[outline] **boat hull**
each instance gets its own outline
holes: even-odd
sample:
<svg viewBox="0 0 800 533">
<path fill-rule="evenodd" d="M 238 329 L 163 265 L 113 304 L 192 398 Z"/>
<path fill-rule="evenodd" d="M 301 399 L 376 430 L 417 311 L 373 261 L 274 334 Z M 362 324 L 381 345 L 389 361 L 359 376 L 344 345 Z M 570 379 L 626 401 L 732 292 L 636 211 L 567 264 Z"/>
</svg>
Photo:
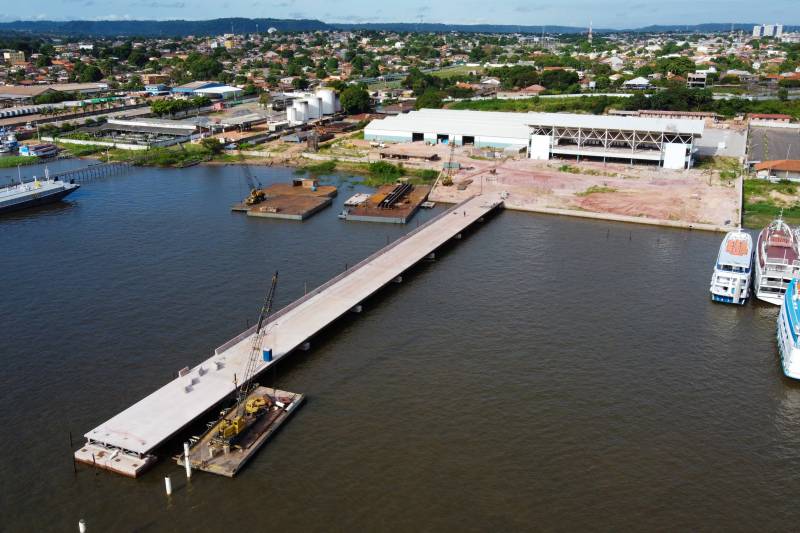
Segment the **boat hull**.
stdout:
<svg viewBox="0 0 800 533">
<path fill-rule="evenodd" d="M 791 309 L 795 305 L 791 302 L 785 302 L 778 316 L 776 331 L 776 336 L 781 363 L 781 366 L 785 376 L 792 379 L 800 380 L 800 346 L 798 346 L 798 338 L 793 321 L 797 320 L 796 310 Z"/>
<path fill-rule="evenodd" d="M 67 188 L 57 191 L 50 194 L 34 196 L 28 199 L 2 206 L 0 206 L 0 214 L 16 211 L 48 204 L 56 202 L 61 200 L 78 189 L 81 186 L 77 184 L 72 184 Z"/>
<path fill-rule="evenodd" d="M 737 300 L 733 297 L 711 293 L 711 300 L 715 302 L 728 304 L 739 305 L 745 305 L 750 298 L 746 297 Z"/>
</svg>

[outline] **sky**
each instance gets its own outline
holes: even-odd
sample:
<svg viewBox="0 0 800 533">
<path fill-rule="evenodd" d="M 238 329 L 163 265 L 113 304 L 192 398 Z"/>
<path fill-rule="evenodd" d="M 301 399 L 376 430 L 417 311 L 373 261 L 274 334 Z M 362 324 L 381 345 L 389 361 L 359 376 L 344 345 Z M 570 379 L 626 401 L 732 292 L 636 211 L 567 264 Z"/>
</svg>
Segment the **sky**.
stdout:
<svg viewBox="0 0 800 533">
<path fill-rule="evenodd" d="M 470 24 L 555 25 L 586 27 L 591 21 L 595 27 L 625 29 L 657 24 L 694 24 L 710 22 L 745 22 L 800 24 L 800 0 L 611 0 L 506 0 L 494 2 L 485 0 L 460 0 L 456 2 L 431 2 L 427 0 L 398 0 L 387 2 L 368 0 L 37 0 L 36 11 L 18 10 L 0 12 L 0 20 L 39 20 L 206 19 L 230 17 L 269 18 L 308 18 L 331 22 L 420 22 Z"/>
</svg>

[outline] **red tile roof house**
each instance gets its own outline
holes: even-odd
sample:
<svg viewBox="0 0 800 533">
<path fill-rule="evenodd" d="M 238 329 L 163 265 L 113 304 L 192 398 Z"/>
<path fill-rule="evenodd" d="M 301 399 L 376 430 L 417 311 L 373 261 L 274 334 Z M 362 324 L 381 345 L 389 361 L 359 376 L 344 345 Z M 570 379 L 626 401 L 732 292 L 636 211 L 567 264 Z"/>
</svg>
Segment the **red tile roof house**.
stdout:
<svg viewBox="0 0 800 533">
<path fill-rule="evenodd" d="M 750 121 L 778 123 L 789 124 L 793 119 L 792 115 L 783 114 L 772 114 L 752 113 L 747 115 Z"/>
<path fill-rule="evenodd" d="M 793 181 L 800 181 L 800 160 L 772 160 L 756 164 L 754 167 L 759 178 L 770 179 L 787 179 Z"/>
</svg>

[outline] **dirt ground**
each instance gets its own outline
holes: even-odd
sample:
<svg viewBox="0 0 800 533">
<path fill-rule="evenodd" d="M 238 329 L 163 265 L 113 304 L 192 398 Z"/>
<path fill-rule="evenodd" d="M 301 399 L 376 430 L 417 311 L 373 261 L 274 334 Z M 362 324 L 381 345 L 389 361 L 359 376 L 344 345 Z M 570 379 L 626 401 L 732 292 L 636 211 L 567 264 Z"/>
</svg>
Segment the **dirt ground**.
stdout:
<svg viewBox="0 0 800 533">
<path fill-rule="evenodd" d="M 595 162 L 580 162 L 561 160 L 539 161 L 518 158 L 490 159 L 477 156 L 468 148 L 456 148 L 453 160 L 461 164 L 461 168 L 452 174 L 453 186 L 443 186 L 439 181 L 430 196 L 433 201 L 456 203 L 481 192 L 507 194 L 506 203 L 507 208 L 526 210 L 567 210 L 697 224 L 720 226 L 735 226 L 739 224 L 740 184 L 735 180 L 721 180 L 716 172 L 696 170 L 676 171 L 650 166 L 640 166 Z M 439 155 L 445 162 L 449 160 L 449 148 Z M 433 164 L 441 169 L 442 160 Z M 441 147 L 427 147 L 442 152 Z M 426 149 L 420 142 L 418 149 Z"/>
</svg>

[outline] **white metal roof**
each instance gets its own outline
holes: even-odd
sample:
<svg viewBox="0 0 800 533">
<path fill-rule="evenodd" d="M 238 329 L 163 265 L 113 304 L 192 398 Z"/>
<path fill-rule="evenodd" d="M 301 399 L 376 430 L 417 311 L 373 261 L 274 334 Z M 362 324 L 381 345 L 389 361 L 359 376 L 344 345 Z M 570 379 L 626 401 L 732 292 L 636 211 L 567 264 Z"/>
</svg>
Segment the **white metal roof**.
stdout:
<svg viewBox="0 0 800 533">
<path fill-rule="evenodd" d="M 194 92 L 200 94 L 220 94 L 241 93 L 243 90 L 239 88 L 231 86 L 215 86 L 217 87 L 212 87 L 196 89 Z"/>
<path fill-rule="evenodd" d="M 367 135 L 372 131 L 393 131 L 405 133 L 416 132 L 435 132 L 445 134 L 507 137 L 523 138 L 526 145 L 530 126 L 550 126 L 575 127 L 632 131 L 673 132 L 701 136 L 704 130 L 704 121 L 691 119 L 630 117 L 599 115 L 558 113 L 524 113 L 434 109 L 424 109 L 372 121 L 366 128 Z"/>
</svg>

